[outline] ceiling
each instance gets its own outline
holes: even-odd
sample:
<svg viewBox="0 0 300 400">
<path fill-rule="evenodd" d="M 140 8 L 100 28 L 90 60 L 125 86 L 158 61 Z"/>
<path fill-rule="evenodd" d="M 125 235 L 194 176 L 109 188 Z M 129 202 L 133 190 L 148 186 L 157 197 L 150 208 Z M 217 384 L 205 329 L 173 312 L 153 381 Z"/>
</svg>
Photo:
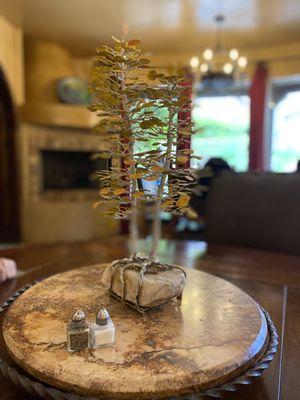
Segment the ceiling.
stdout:
<svg viewBox="0 0 300 400">
<path fill-rule="evenodd" d="M 122 27 L 127 26 L 131 38 L 140 38 L 143 42 L 143 49 L 156 53 L 195 52 L 214 43 L 214 35 L 215 29 L 214 16 L 221 13 L 225 16 L 224 29 L 224 41 L 226 46 L 250 49 L 259 46 L 266 46 L 291 42 L 300 41 L 300 0 L 0 0 L 0 13 L 23 28 L 25 34 L 39 38 L 55 40 L 69 47 L 74 53 L 81 54 L 92 53 L 98 44 L 111 41 L 111 35 L 118 36 L 122 35 Z"/>
</svg>

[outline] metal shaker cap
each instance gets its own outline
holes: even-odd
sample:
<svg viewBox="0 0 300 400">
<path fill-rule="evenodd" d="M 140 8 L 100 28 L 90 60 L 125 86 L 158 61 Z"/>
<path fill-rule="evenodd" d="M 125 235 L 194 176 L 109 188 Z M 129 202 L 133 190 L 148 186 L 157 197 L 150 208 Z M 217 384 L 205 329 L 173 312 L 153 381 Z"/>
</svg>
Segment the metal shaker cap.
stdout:
<svg viewBox="0 0 300 400">
<path fill-rule="evenodd" d="M 103 307 L 101 307 L 96 316 L 96 324 L 99 325 L 103 326 L 108 324 L 110 320 L 110 316 L 107 310 Z"/>
<path fill-rule="evenodd" d="M 81 310 L 77 310 L 73 315 L 71 321 L 71 325 L 74 327 L 81 327 L 85 326 L 86 322 L 86 317 L 83 311 Z"/>
</svg>

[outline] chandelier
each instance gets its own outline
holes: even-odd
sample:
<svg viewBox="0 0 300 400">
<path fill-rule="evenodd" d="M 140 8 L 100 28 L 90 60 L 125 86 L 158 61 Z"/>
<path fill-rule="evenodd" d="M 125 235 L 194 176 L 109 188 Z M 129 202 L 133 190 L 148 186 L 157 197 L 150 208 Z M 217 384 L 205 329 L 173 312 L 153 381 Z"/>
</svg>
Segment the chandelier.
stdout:
<svg viewBox="0 0 300 400">
<path fill-rule="evenodd" d="M 224 47 L 222 38 L 224 18 L 223 14 L 215 16 L 216 28 L 216 40 L 214 48 L 206 48 L 203 53 L 201 59 L 195 56 L 191 58 L 190 65 L 196 78 L 199 78 L 204 88 L 217 89 L 225 88 L 231 85 L 245 77 L 245 69 L 247 65 L 247 58 L 240 55 L 239 51 L 235 48 L 228 50 Z"/>
</svg>

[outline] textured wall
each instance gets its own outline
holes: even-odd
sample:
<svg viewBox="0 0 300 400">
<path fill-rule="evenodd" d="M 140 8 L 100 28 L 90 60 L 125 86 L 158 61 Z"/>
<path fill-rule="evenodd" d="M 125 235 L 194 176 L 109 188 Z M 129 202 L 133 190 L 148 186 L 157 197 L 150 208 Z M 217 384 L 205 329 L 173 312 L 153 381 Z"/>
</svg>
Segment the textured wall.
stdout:
<svg viewBox="0 0 300 400">
<path fill-rule="evenodd" d="M 3 68 L 11 89 L 15 103 L 20 106 L 24 101 L 24 79 L 23 56 L 23 34 L 21 30 L 12 24 L 2 16 L 0 14 L 0 63 Z"/>
</svg>

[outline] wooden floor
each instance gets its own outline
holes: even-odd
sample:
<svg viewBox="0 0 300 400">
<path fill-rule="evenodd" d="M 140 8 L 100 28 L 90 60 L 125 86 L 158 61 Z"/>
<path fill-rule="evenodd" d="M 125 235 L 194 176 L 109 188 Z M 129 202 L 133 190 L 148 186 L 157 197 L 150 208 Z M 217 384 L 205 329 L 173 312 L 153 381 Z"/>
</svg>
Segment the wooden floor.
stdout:
<svg viewBox="0 0 300 400">
<path fill-rule="evenodd" d="M 252 385 L 242 388 L 240 392 L 226 397 L 226 399 L 255 400 L 295 400 L 300 399 L 300 257 L 272 253 L 251 249 L 222 246 L 207 246 L 204 242 L 188 241 L 175 241 L 161 240 L 159 248 L 159 258 L 163 261 L 180 264 L 189 267 L 203 270 L 224 278 L 235 284 L 247 292 L 263 306 L 270 314 L 278 330 L 280 338 L 280 345 L 279 350 L 269 369 Z M 128 255 L 128 248 L 126 239 L 122 237 L 112 239 L 80 243 L 49 245 L 35 245 L 21 246 L 0 251 L 0 257 L 9 257 L 15 259 L 20 270 L 18 279 L 7 282 L 0 286 L 0 304 L 22 285 L 35 279 L 79 266 L 109 261 Z M 0 376 L 1 400 L 33 399 Z M 150 244 L 146 241 L 139 241 L 139 250 L 147 252 Z M 4 345 L 1 337 L 0 344 L 1 357 L 5 356 Z"/>
</svg>

